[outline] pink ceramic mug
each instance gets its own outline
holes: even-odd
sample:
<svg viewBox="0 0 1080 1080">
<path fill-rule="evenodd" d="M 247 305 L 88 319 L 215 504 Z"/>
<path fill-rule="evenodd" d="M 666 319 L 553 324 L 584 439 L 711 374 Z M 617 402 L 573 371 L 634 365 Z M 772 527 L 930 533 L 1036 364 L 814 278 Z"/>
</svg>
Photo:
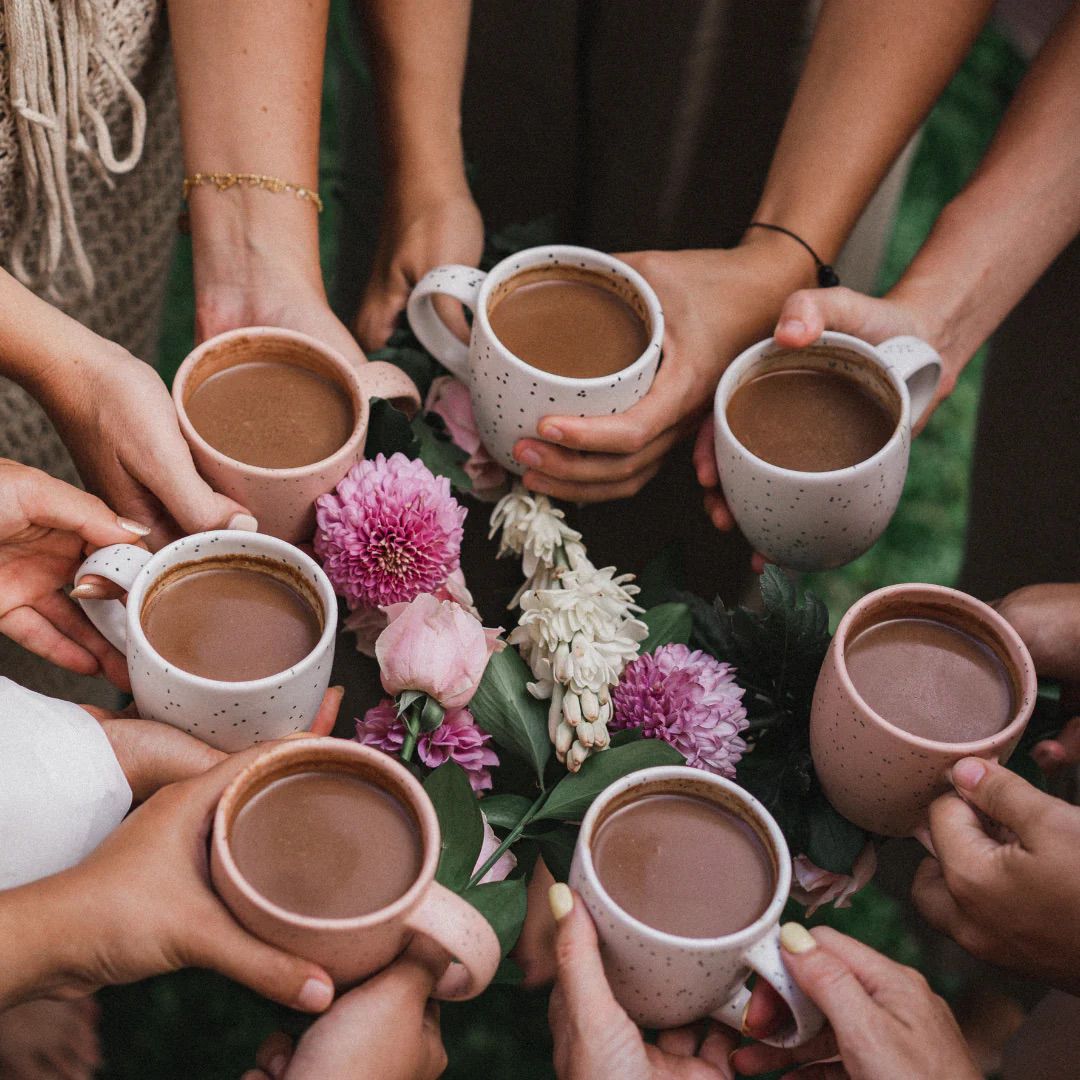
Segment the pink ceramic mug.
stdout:
<svg viewBox="0 0 1080 1080">
<path fill-rule="evenodd" d="M 260 531 L 294 543 L 311 541 L 315 528 L 315 499 L 331 490 L 363 456 L 369 418 L 369 402 L 372 397 L 383 397 L 412 416 L 420 405 L 419 394 L 411 379 L 400 369 L 383 361 L 354 365 L 333 349 L 302 333 L 272 327 L 251 327 L 225 332 L 202 343 L 184 360 L 175 377 L 172 392 L 182 433 L 190 447 L 198 471 L 213 488 L 247 507 L 258 521 Z M 354 415 L 353 433 L 333 455 L 312 464 L 294 468 L 264 468 L 237 461 L 211 446 L 192 425 L 185 404 L 205 379 L 229 367 L 257 361 L 287 363 L 311 370 L 337 383 L 349 395 Z"/>
<path fill-rule="evenodd" d="M 814 766 L 829 802 L 844 816 L 867 831 L 886 836 L 911 836 L 928 825 L 928 807 L 939 796 L 953 789 L 948 777 L 952 765 L 967 755 L 1006 761 L 1018 743 L 1030 717 L 1037 693 L 1037 680 L 1030 654 L 1015 630 L 992 608 L 967 594 L 937 585 L 905 584 L 883 588 L 865 596 L 846 612 L 833 637 L 816 685 L 810 724 L 811 750 Z M 1013 715 L 1007 724 L 994 734 L 970 743 L 939 742 L 916 735 L 888 722 L 865 703 L 850 679 L 845 662 L 846 645 L 860 632 L 887 619 L 921 616 L 962 629 L 992 650 L 1003 663 L 1012 684 Z"/>
<path fill-rule="evenodd" d="M 340 987 L 352 985 L 382 969 L 409 946 L 414 937 L 425 938 L 454 959 L 436 985 L 433 996 L 445 1000 L 465 1000 L 480 994 L 493 978 L 500 959 L 500 944 L 490 924 L 473 906 L 434 880 L 442 844 L 435 808 L 421 786 L 404 767 L 386 755 L 353 742 L 331 738 L 294 740 L 268 751 L 242 772 L 223 793 L 215 813 L 210 853 L 211 877 L 216 891 L 239 922 L 257 937 L 290 953 L 322 965 Z M 241 808 L 268 784 L 283 777 L 313 771 L 348 772 L 384 789 L 405 808 L 420 832 L 423 859 L 418 877 L 401 898 L 379 910 L 363 916 L 339 919 L 309 917 L 285 910 L 257 892 L 239 872 L 229 847 L 230 830 Z"/>
</svg>

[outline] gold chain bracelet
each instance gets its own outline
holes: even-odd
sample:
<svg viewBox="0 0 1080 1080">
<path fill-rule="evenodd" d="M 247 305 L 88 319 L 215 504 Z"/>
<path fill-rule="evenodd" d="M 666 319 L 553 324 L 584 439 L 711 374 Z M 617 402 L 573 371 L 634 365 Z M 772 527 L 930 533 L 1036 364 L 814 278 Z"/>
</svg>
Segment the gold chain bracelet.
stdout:
<svg viewBox="0 0 1080 1080">
<path fill-rule="evenodd" d="M 286 193 L 293 194 L 296 198 L 310 201 L 320 214 L 324 208 L 323 202 L 317 191 L 302 185 L 296 185 L 272 176 L 248 173 L 207 173 L 197 172 L 183 180 L 183 196 L 186 201 L 193 186 L 213 186 L 218 192 L 224 192 L 235 186 L 242 186 L 264 190 L 275 194 Z"/>
</svg>

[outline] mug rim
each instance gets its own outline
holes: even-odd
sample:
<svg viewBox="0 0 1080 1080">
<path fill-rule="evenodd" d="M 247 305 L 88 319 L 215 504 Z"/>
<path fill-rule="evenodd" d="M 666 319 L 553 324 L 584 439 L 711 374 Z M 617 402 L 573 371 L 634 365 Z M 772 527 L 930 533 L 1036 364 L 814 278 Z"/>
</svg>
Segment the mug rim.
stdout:
<svg viewBox="0 0 1080 1080">
<path fill-rule="evenodd" d="M 211 834 L 211 844 L 222 870 L 248 903 L 281 923 L 308 931 L 334 932 L 366 930 L 395 920 L 417 905 L 434 881 L 441 847 L 441 833 L 434 805 L 419 782 L 404 766 L 389 755 L 353 741 L 326 736 L 293 738 L 259 756 L 239 773 L 222 792 L 214 811 Z M 238 813 L 246 801 L 234 806 L 243 796 L 257 794 L 251 787 L 283 760 L 287 766 L 293 760 L 302 763 L 337 762 L 346 773 L 350 764 L 363 762 L 377 773 L 388 773 L 396 778 L 409 797 L 408 806 L 416 818 L 422 848 L 421 865 L 416 878 L 403 894 L 387 905 L 365 915 L 340 918 L 315 917 L 294 912 L 275 903 L 258 891 L 238 869 L 226 837 L 226 819 L 230 813 Z M 297 774 L 288 770 L 273 780 Z M 400 802 L 406 801 L 393 791 L 387 792 Z"/>
<path fill-rule="evenodd" d="M 284 677 L 291 678 L 305 673 L 337 637 L 337 600 L 331 584 L 323 569 L 303 551 L 288 542 L 267 534 L 237 530 L 213 530 L 181 537 L 152 554 L 139 570 L 126 598 L 128 645 L 133 641 L 159 663 L 192 685 L 217 690 L 224 688 L 244 692 L 268 689 Z M 146 591 L 162 575 L 160 561 L 181 545 L 196 538 L 209 544 L 227 540 L 264 545 L 281 555 L 295 557 L 301 569 L 313 571 L 319 597 L 324 609 L 322 633 L 313 648 L 300 660 L 283 671 L 257 679 L 229 681 L 214 679 L 190 672 L 165 659 L 150 643 L 142 626 L 141 610 Z M 207 554 L 187 560 L 195 563 L 214 556 Z M 252 554 L 267 554 L 256 550 Z"/>
<path fill-rule="evenodd" d="M 865 715 L 889 734 L 914 747 L 959 756 L 979 756 L 993 752 L 1023 732 L 1029 722 L 1037 691 L 1037 680 L 1030 654 L 1023 640 L 1007 620 L 987 604 L 962 591 L 939 585 L 918 583 L 901 583 L 880 588 L 867 594 L 850 606 L 838 625 L 831 644 L 835 651 L 835 670 L 843 690 Z M 897 726 L 871 708 L 856 688 L 847 670 L 846 651 L 851 627 L 869 607 L 884 596 L 914 601 L 934 599 L 956 610 L 964 611 L 991 625 L 1010 652 L 1009 661 L 1018 668 L 1020 700 L 1015 703 L 1010 721 L 998 731 L 979 739 L 966 742 L 952 742 L 929 739 Z"/>
<path fill-rule="evenodd" d="M 854 352 L 877 365 L 898 394 L 901 408 L 899 418 L 888 440 L 870 457 L 839 469 L 820 471 L 797 470 L 775 465 L 756 455 L 733 434 L 727 419 L 727 406 L 737 387 L 736 382 L 739 375 L 756 360 L 775 351 L 796 354 L 801 350 L 778 345 L 774 337 L 762 340 L 744 350 L 728 365 L 717 386 L 714 396 L 713 416 L 717 434 L 721 433 L 753 461 L 756 466 L 780 478 L 835 481 L 881 463 L 892 451 L 906 430 L 910 430 L 910 394 L 905 383 L 880 354 L 878 347 L 852 335 L 826 330 L 806 348 L 822 345 L 834 345 Z"/>
<path fill-rule="evenodd" d="M 303 332 L 271 326 L 260 325 L 237 328 L 217 334 L 196 346 L 182 361 L 173 380 L 171 394 L 181 431 L 188 445 L 197 445 L 199 450 L 221 466 L 242 471 L 256 479 L 298 479 L 356 459 L 366 438 L 369 422 L 369 401 L 355 370 L 344 355 L 323 342 Z M 354 427 L 347 440 L 332 454 L 306 465 L 276 468 L 245 463 L 222 452 L 208 442 L 190 421 L 183 398 L 187 383 L 198 366 L 208 355 L 221 346 L 245 338 L 276 338 L 306 347 L 321 354 L 338 372 L 348 389 L 354 411 Z"/>
<path fill-rule="evenodd" d="M 684 765 L 651 766 L 632 772 L 609 785 L 594 799 L 581 823 L 575 853 L 580 855 L 582 871 L 588 878 L 590 885 L 605 902 L 609 911 L 636 932 L 645 934 L 660 944 L 684 949 L 709 950 L 718 948 L 749 947 L 779 921 L 791 893 L 792 861 L 787 842 L 776 820 L 760 801 L 739 784 L 719 775 Z M 592 833 L 602 812 L 614 798 L 636 787 L 648 786 L 655 782 L 688 779 L 700 780 L 733 796 L 764 826 L 773 847 L 777 862 L 774 892 L 767 907 L 753 922 L 733 933 L 712 937 L 688 937 L 657 929 L 630 914 L 614 900 L 601 881 L 592 858 Z"/>
<path fill-rule="evenodd" d="M 540 377 L 551 384 L 563 388 L 596 389 L 608 387 L 616 377 L 635 375 L 651 363 L 655 352 L 658 357 L 661 353 L 665 327 L 662 307 L 654 289 L 635 268 L 608 253 L 579 245 L 547 244 L 524 249 L 502 259 L 486 273 L 477 295 L 473 326 L 479 325 L 498 348 L 502 358 L 523 374 Z M 632 284 L 645 303 L 652 325 L 649 340 L 641 354 L 629 365 L 608 375 L 579 378 L 559 375 L 534 366 L 513 353 L 493 331 L 488 318 L 488 301 L 492 290 L 503 281 L 531 269 L 535 269 L 537 264 L 513 265 L 514 261 L 535 260 L 545 256 L 549 258 L 584 259 L 624 275 Z"/>
</svg>

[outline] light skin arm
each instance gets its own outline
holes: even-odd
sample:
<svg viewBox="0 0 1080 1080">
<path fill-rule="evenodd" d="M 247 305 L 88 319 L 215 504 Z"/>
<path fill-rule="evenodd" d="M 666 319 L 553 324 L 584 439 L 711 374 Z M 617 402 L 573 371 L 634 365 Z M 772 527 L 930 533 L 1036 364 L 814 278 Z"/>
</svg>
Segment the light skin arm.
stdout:
<svg viewBox="0 0 1080 1080">
<path fill-rule="evenodd" d="M 483 246 L 483 224 L 466 182 L 461 134 L 461 103 L 471 11 L 471 0 L 367 0 L 361 5 L 376 84 L 377 113 L 385 191 L 379 242 L 372 273 L 353 326 L 363 347 L 376 350 L 385 344 L 405 306 L 411 287 L 433 266 L 448 263 L 476 264 Z M 466 328 L 460 308 L 452 305 L 443 314 L 458 331 Z"/>
<path fill-rule="evenodd" d="M 328 0 L 279 0 L 271 5 L 252 0 L 178 0 L 168 6 L 179 93 L 186 174 L 216 172 L 255 173 L 318 190 L 318 152 L 323 63 L 328 11 Z M 348 331 L 333 315 L 327 303 L 318 256 L 318 214 L 312 202 L 290 194 L 236 187 L 224 192 L 205 186 L 192 189 L 189 204 L 195 265 L 196 331 L 201 338 L 238 326 L 260 324 L 281 326 L 312 334 L 359 363 L 364 359 Z"/>
<path fill-rule="evenodd" d="M 828 0 L 823 6 L 806 65 L 754 218 L 785 226 L 804 237 L 827 263 L 832 260 L 883 177 L 962 60 L 990 9 L 988 0 L 960 4 L 920 5 L 917 19 L 902 0 L 868 4 L 855 0 Z M 628 257 L 659 293 L 666 319 L 665 359 L 652 389 L 636 407 L 621 415 L 600 418 L 548 417 L 540 425 L 542 440 L 522 439 L 515 448 L 516 458 L 529 467 L 525 484 L 545 493 L 579 501 L 596 501 L 633 494 L 656 472 L 667 450 L 695 429 L 727 364 L 744 348 L 769 332 L 787 294 L 815 281 L 812 259 L 791 239 L 754 228 L 735 249 L 679 252 L 639 252 Z"/>
</svg>

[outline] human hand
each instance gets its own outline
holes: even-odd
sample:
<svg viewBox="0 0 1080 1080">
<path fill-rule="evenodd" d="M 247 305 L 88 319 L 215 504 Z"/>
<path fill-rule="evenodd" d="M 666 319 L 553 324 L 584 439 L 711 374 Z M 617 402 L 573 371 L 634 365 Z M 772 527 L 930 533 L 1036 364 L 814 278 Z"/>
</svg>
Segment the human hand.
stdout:
<svg viewBox="0 0 1080 1080">
<path fill-rule="evenodd" d="M 658 470 L 670 448 L 693 432 L 710 404 L 722 372 L 743 349 L 767 334 L 787 294 L 808 276 L 805 255 L 782 237 L 761 234 L 733 249 L 641 252 L 618 256 L 638 270 L 655 290 L 664 311 L 665 331 L 662 361 L 651 389 L 639 402 L 624 413 L 604 417 L 546 416 L 539 425 L 540 438 L 520 439 L 514 448 L 515 459 L 527 467 L 523 482 L 534 491 L 576 502 L 594 502 L 628 497 L 639 491 Z"/>
<path fill-rule="evenodd" d="M 333 984 L 324 969 L 265 944 L 240 927 L 214 893 L 209 880 L 207 841 L 216 804 L 227 785 L 270 746 L 262 746 L 234 755 L 198 777 L 164 787 L 130 815 L 95 851 L 74 868 L 4 894 L 8 903 L 24 902 L 39 921 L 43 940 L 50 944 L 50 958 L 40 957 L 32 985 L 21 985 L 21 996 L 75 997 L 90 993 L 103 985 L 130 982 L 189 966 L 213 969 L 284 1005 L 310 1012 L 323 1011 L 333 999 Z"/>
<path fill-rule="evenodd" d="M 808 1080 L 812 1077 L 858 1080 L 910 1080 L 915 1077 L 947 1077 L 951 1080 L 980 1080 L 981 1076 L 972 1063 L 957 1024 L 945 1002 L 933 993 L 919 972 L 888 959 L 867 946 L 828 928 L 817 928 L 811 933 L 795 922 L 783 926 L 781 936 L 786 965 L 794 980 L 825 1014 L 831 1026 L 802 1046 L 784 1049 L 759 1043 L 741 1048 L 731 1058 L 740 1076 L 791 1068 L 788 1077 Z M 824 1062 L 813 1069 L 804 1066 L 811 1062 Z M 782 1013 L 774 1017 L 778 1027 Z"/>
<path fill-rule="evenodd" d="M 384 347 L 398 323 L 412 289 L 425 273 L 437 266 L 447 264 L 478 265 L 483 248 L 484 232 L 482 217 L 462 177 L 459 186 L 433 191 L 408 187 L 390 194 L 385 204 L 374 264 L 353 325 L 354 331 L 363 348 L 373 351 Z M 468 326 L 460 305 L 452 301 L 437 308 L 448 327 L 464 340 L 468 338 Z"/>
<path fill-rule="evenodd" d="M 255 1056 L 259 1067 L 246 1072 L 241 1080 L 306 1080 L 317 1077 L 377 1077 L 381 1080 L 434 1080 L 446 1069 L 447 1059 L 441 1037 L 438 1004 L 428 999 L 435 982 L 435 973 L 418 960 L 407 955 L 341 998 L 305 1032 L 294 1052 L 290 1038 L 279 1032 L 266 1039 Z"/>
<path fill-rule="evenodd" d="M 1075 920 L 1066 914 L 1080 910 L 1080 809 L 1042 792 L 996 762 L 967 757 L 954 765 L 950 775 L 958 793 L 939 797 L 930 808 L 930 834 L 937 858 L 927 858 L 918 868 L 911 897 L 927 921 L 977 957 L 1049 983 L 1071 994 L 1080 991 L 1080 947 Z"/>
<path fill-rule="evenodd" d="M 603 968 L 595 927 L 582 902 L 565 884 L 553 884 L 549 894 L 552 912 L 558 923 L 556 943 L 557 979 L 550 999 L 549 1020 L 554 1042 L 554 1064 L 558 1080 L 604 1080 L 616 1076 L 623 1080 L 732 1080 L 734 1074 L 727 1058 L 738 1040 L 729 1030 L 709 1021 L 702 1031 L 690 1027 L 661 1032 L 655 1045 L 646 1044 L 638 1028 L 612 996 Z"/>
<path fill-rule="evenodd" d="M 64 592 L 87 548 L 137 542 L 150 531 L 139 523 L 117 515 L 99 499 L 40 471 L 0 458 L 0 631 L 27 649 L 57 665 L 84 675 L 103 674 L 121 688 L 129 688 L 125 661 Z"/>
</svg>

